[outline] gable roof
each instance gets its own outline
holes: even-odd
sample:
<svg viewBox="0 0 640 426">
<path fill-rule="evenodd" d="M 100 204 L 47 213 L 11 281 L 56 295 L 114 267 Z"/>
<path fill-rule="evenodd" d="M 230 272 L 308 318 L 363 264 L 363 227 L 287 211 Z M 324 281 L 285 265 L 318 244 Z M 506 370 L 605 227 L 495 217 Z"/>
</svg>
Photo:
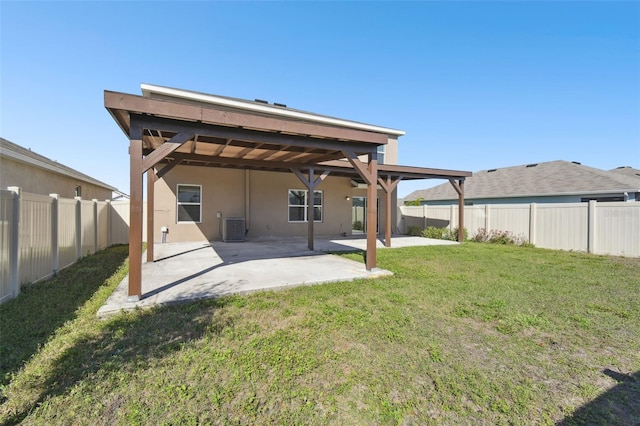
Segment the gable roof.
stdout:
<svg viewBox="0 0 640 426">
<path fill-rule="evenodd" d="M 465 199 L 526 197 L 531 196 L 548 196 L 621 192 L 640 192 L 640 176 L 629 176 L 625 174 L 602 170 L 582 165 L 578 163 L 559 160 L 548 162 L 479 171 L 465 180 Z M 457 194 L 448 182 L 432 188 L 414 191 L 405 198 L 406 201 L 420 198 L 433 201 L 440 200 L 457 200 Z"/>
<path fill-rule="evenodd" d="M 22 163 L 27 164 L 56 173 L 70 177 L 88 183 L 113 191 L 118 189 L 69 167 L 34 152 L 30 150 L 5 139 L 0 137 L 0 158 L 5 157 Z"/>
</svg>

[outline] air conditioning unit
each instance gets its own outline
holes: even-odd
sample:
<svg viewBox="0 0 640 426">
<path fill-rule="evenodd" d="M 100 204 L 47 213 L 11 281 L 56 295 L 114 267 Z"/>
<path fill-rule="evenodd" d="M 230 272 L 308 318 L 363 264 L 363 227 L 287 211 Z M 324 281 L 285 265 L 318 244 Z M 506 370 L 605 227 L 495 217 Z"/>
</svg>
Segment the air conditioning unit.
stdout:
<svg viewBox="0 0 640 426">
<path fill-rule="evenodd" d="M 245 241 L 245 218 L 236 218 L 230 217 L 224 219 L 223 224 L 222 234 L 222 238 L 224 242 L 240 242 Z"/>
</svg>

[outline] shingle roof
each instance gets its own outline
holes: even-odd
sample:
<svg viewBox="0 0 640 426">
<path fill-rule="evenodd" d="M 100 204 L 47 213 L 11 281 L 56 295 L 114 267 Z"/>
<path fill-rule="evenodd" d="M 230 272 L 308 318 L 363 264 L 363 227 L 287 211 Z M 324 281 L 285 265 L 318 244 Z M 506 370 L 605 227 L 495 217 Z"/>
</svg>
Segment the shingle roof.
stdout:
<svg viewBox="0 0 640 426">
<path fill-rule="evenodd" d="M 566 195 L 587 193 L 628 192 L 640 192 L 640 176 L 633 176 L 617 172 L 607 171 L 582 165 L 578 163 L 559 160 L 548 162 L 486 170 L 474 173 L 472 177 L 465 179 L 465 199 L 492 198 L 501 198 L 535 196 Z M 425 200 L 457 200 L 457 194 L 449 183 L 445 183 L 432 188 L 414 191 L 403 199 L 407 201 L 421 198 Z"/>
<path fill-rule="evenodd" d="M 636 169 L 629 166 L 621 166 L 623 167 L 618 167 L 614 169 L 611 169 L 610 172 L 618 173 L 629 176 L 636 177 L 640 178 L 640 169 Z"/>
<path fill-rule="evenodd" d="M 0 137 L 0 157 L 6 157 L 58 173 L 75 178 L 115 192 L 116 188 L 69 167 L 41 155 L 5 139 Z"/>
</svg>

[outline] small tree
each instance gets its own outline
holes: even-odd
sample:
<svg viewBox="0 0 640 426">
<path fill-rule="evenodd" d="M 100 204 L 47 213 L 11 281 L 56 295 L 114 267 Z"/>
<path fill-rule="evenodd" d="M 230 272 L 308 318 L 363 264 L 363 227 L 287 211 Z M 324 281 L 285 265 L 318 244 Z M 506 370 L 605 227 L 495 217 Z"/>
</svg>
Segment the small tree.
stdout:
<svg viewBox="0 0 640 426">
<path fill-rule="evenodd" d="M 417 199 L 408 201 L 405 201 L 405 205 L 408 206 L 420 206 L 423 199 L 422 197 L 418 197 Z"/>
</svg>

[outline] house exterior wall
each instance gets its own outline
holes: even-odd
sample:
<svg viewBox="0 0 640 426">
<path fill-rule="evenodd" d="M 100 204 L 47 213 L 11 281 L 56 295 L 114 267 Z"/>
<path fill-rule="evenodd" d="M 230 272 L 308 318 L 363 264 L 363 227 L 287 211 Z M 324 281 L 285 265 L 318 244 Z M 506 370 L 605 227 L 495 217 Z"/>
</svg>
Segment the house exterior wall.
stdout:
<svg viewBox="0 0 640 426">
<path fill-rule="evenodd" d="M 154 241 L 161 241 L 162 236 L 160 230 L 164 225 L 170 229 L 166 240 L 173 242 L 184 241 L 205 241 L 220 240 L 223 218 L 238 217 L 246 218 L 247 238 L 301 236 L 307 236 L 308 222 L 288 222 L 288 189 L 305 190 L 304 186 L 293 173 L 286 173 L 186 166 L 177 166 L 155 183 L 154 232 Z M 352 196 L 366 196 L 366 190 L 353 188 L 350 178 L 329 176 L 316 189 L 323 191 L 323 221 L 314 223 L 314 234 L 320 236 L 339 236 L 345 234 L 350 235 L 352 230 Z M 177 223 L 177 185 L 202 185 L 202 223 Z M 380 233 L 384 231 L 385 196 L 383 190 L 378 190 L 379 200 Z M 396 223 L 395 219 L 396 209 L 392 209 L 392 224 Z M 391 205 L 396 205 L 395 192 Z M 221 218 L 217 218 L 217 212 L 221 212 Z"/>
<path fill-rule="evenodd" d="M 88 200 L 94 199 L 103 200 L 112 199 L 112 191 L 108 189 L 71 177 L 43 169 L 8 158 L 4 157 L 0 161 L 1 165 L 0 170 L 0 186 L 3 190 L 11 186 L 16 186 L 21 188 L 25 192 L 46 195 L 55 193 L 65 198 L 73 198 L 75 194 L 76 185 L 81 187 L 81 198 Z"/>
</svg>

